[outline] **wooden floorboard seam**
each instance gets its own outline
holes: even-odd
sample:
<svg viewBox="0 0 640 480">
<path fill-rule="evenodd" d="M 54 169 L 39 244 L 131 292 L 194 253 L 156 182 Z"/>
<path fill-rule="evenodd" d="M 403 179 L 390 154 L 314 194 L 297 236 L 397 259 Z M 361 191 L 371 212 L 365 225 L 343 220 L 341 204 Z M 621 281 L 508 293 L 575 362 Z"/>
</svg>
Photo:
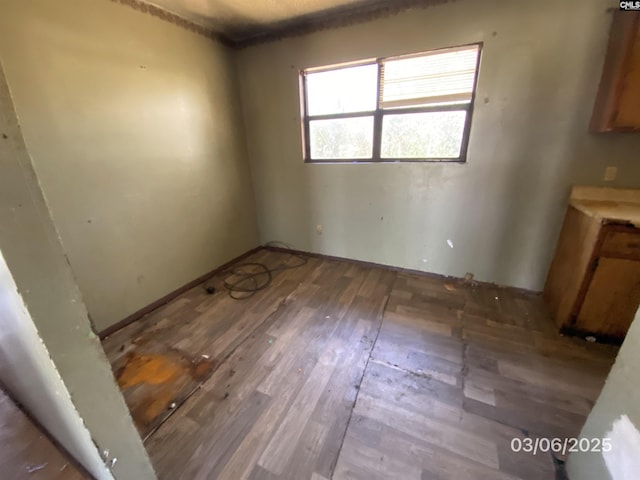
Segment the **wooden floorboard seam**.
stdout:
<svg viewBox="0 0 640 480">
<path fill-rule="evenodd" d="M 386 361 L 373 358 L 373 353 L 382 327 L 383 319 L 379 326 L 376 337 L 365 366 L 359 385 L 361 385 L 368 372 L 370 362 L 377 363 L 412 376 L 432 380 L 433 376 L 427 373 L 406 368 L 400 366 Z M 465 384 L 469 372 L 468 357 L 469 342 L 463 339 L 462 344 L 462 365 L 460 370 L 461 378 L 461 390 L 465 391 Z M 550 456 L 550 459 L 555 469 L 556 480 L 566 480 L 565 461 L 556 457 L 551 451 L 545 454 Z M 495 422 L 509 428 L 516 428 L 522 432 L 525 437 L 530 437 L 530 432 L 526 429 L 517 427 L 500 419 L 492 419 L 484 415 L 480 415 L 481 417 Z M 347 429 L 343 436 L 340 448 L 340 452 L 342 452 L 345 438 L 349 429 L 360 391 L 359 389 L 352 407 L 347 425 Z M 465 316 L 461 317 L 461 334 L 464 339 L 465 325 Z M 384 319 L 389 298 L 388 296 L 382 312 L 382 318 Z M 466 299 L 462 306 L 462 311 L 467 305 Z M 331 476 L 331 480 L 333 480 L 335 469 L 334 469 Z M 463 410 L 468 411 L 464 406 Z"/>
<path fill-rule="evenodd" d="M 340 444 L 338 456 L 336 459 L 336 465 L 342 450 L 353 415 L 354 410 L 357 403 L 361 385 L 367 372 L 368 365 L 372 358 L 372 354 L 375 348 L 381 330 L 385 312 L 389 301 L 390 295 L 387 295 L 386 297 L 380 313 L 380 317 L 374 340 L 369 350 L 369 354 L 357 385 L 357 391 L 349 413 L 349 415 Z M 335 464 L 331 471 L 331 475 L 330 480 L 333 480 L 336 469 L 335 470 Z"/>
<path fill-rule="evenodd" d="M 183 401 L 173 399 L 177 407 L 145 443 L 161 480 L 385 480 L 399 478 L 410 480 L 559 480 L 564 457 L 518 453 L 510 447 L 512 439 L 566 437 L 576 436 L 600 389 L 615 354 L 615 349 L 557 335 L 539 296 L 508 289 L 398 271 L 365 264 L 310 256 L 307 265 L 277 274 L 271 287 L 241 302 L 230 299 L 222 287 L 223 273 L 210 280 L 219 293 L 208 296 L 202 287 L 195 288 L 103 342 L 116 373 L 131 352 L 186 361 L 191 370 L 203 358 L 212 363 L 210 375 Z M 123 391 L 133 413 L 147 412 L 139 408 L 156 386 L 139 384 Z M 262 249 L 250 258 L 268 265 L 290 264 L 290 253 Z"/>
<path fill-rule="evenodd" d="M 463 340 L 462 360 L 461 379 L 461 388 L 464 393 L 465 389 L 465 383 L 466 383 L 469 370 L 468 363 L 468 357 L 469 341 Z M 565 472 L 564 467 L 564 462 L 561 460 L 555 457 L 552 451 L 548 452 L 556 472 L 556 479 L 564 479 Z M 499 419 L 492 419 L 496 422 L 507 427 L 514 428 L 510 424 Z M 463 316 L 461 320 L 461 329 L 464 337 L 465 325 L 465 317 Z M 525 429 L 516 427 L 527 437 L 529 436 L 529 432 Z M 484 418 L 488 418 L 487 416 L 482 416 Z M 463 410 L 468 411 L 465 409 L 463 405 Z M 466 307 L 466 300 L 465 305 Z"/>
<path fill-rule="evenodd" d="M 469 371 L 468 358 L 469 341 L 463 340 L 462 364 L 461 375 L 461 388 L 464 393 L 465 389 L 465 385 Z M 547 453 L 551 456 L 551 460 L 555 469 L 556 476 L 556 480 L 560 479 L 561 480 L 567 476 L 564 467 L 564 462 L 561 460 L 556 458 L 552 451 Z M 461 331 L 464 339 L 465 325 L 465 316 L 463 315 L 461 319 Z M 504 422 L 500 419 L 492 419 L 497 423 L 513 428 L 513 426 L 506 422 Z M 529 432 L 525 429 L 519 428 L 525 436 L 529 437 Z M 465 308 L 467 303 L 465 299 Z M 489 417 L 483 416 L 484 419 Z M 466 410 L 463 405 L 463 409 Z"/>
<path fill-rule="evenodd" d="M 143 443 L 147 441 L 169 418 L 197 392 L 201 389 L 208 379 L 208 378 L 198 384 L 194 389 L 190 391 L 184 399 L 175 405 L 161 423 L 156 426 L 148 433 L 143 437 Z M 220 369 L 224 366 L 226 366 L 226 362 L 231 358 L 236 351 L 248 341 L 249 336 L 247 336 L 229 351 L 212 370 L 210 376 L 212 376 Z M 276 308 L 260 323 L 265 324 L 280 311 L 287 306 L 287 302 L 302 284 L 300 282 L 287 296 L 283 298 Z"/>
</svg>

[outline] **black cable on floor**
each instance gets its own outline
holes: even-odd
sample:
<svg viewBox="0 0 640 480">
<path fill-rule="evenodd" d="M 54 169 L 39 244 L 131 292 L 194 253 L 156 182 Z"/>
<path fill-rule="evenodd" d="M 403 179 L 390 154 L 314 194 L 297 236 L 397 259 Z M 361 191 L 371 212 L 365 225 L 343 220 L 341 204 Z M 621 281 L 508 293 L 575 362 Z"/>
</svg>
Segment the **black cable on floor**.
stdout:
<svg viewBox="0 0 640 480">
<path fill-rule="evenodd" d="M 294 253 L 290 253 L 290 258 L 284 263 L 274 267 L 270 267 L 263 263 L 257 262 L 248 262 L 235 265 L 223 272 L 225 276 L 223 283 L 224 288 L 228 291 L 230 297 L 237 300 L 240 300 L 249 298 L 259 291 L 265 289 L 272 283 L 274 274 L 280 271 L 301 267 L 307 263 L 308 259 L 301 255 Z M 282 242 L 269 242 L 265 245 L 276 247 L 284 248 L 291 250 L 290 246 Z M 295 263 L 290 263 L 292 259 L 296 259 Z"/>
</svg>

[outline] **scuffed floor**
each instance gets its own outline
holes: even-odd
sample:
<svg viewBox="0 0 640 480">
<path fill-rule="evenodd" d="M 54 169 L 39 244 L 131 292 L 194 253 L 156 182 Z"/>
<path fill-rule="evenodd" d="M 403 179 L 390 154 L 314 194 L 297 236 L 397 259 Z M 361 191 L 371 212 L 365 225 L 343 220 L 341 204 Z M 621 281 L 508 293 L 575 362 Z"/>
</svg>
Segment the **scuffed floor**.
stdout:
<svg viewBox="0 0 640 480">
<path fill-rule="evenodd" d="M 138 425 L 143 411 L 163 420 L 145 443 L 161 479 L 247 478 L 334 479 L 342 478 L 465 479 L 553 479 L 563 459 L 547 453 L 529 454 L 511 451 L 512 439 L 576 436 L 602 386 L 617 349 L 557 335 L 538 296 L 487 285 L 463 285 L 437 277 L 400 273 L 387 269 L 312 257 L 303 267 L 277 273 L 270 287 L 243 301 L 232 300 L 221 288 L 221 277 L 211 282 L 219 292 L 209 296 L 201 285 L 105 340 L 104 345 Z M 292 261 L 289 254 L 262 250 L 249 259 L 275 267 Z M 168 383 L 183 385 L 151 395 L 152 389 Z M 155 398 L 153 406 L 135 410 L 141 398 Z M 141 382 L 141 368 L 154 380 Z M 195 374 L 201 361 L 207 362 L 201 376 Z"/>
<path fill-rule="evenodd" d="M 0 389 L 0 478 L 7 479 L 52 480 L 87 480 L 91 477 L 72 460 L 68 454 L 60 449 L 17 405 L 6 392 Z"/>
</svg>

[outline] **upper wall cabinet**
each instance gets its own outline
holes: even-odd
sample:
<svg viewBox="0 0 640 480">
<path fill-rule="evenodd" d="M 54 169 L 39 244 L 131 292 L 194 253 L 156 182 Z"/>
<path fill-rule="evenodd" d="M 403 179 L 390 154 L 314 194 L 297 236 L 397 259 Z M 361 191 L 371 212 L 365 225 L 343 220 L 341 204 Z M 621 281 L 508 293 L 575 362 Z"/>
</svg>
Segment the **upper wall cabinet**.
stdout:
<svg viewBox="0 0 640 480">
<path fill-rule="evenodd" d="M 590 132 L 640 132 L 640 12 L 624 11 L 616 11 L 613 16 L 607 52 L 590 126 Z"/>
</svg>

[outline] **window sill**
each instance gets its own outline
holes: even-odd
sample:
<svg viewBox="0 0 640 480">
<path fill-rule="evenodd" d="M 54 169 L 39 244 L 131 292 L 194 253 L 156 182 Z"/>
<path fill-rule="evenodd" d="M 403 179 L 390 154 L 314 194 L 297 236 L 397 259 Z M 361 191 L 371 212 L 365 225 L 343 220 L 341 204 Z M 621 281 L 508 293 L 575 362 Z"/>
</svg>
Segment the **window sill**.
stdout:
<svg viewBox="0 0 640 480">
<path fill-rule="evenodd" d="M 365 164 L 369 165 L 376 164 L 390 164 L 413 163 L 444 164 L 465 164 L 467 159 L 458 158 L 453 159 L 326 159 L 318 160 L 316 159 L 303 161 L 306 164 Z"/>
</svg>

